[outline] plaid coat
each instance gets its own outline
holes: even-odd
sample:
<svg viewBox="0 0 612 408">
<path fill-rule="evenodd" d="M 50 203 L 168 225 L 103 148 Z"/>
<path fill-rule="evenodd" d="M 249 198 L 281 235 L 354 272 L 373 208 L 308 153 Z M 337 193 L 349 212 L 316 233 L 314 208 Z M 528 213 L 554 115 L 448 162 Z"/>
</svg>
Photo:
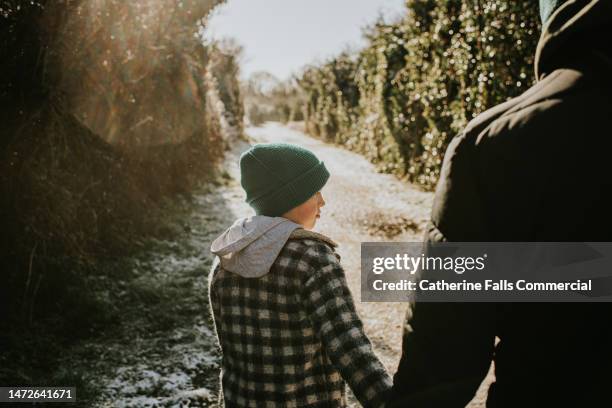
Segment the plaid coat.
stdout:
<svg viewBox="0 0 612 408">
<path fill-rule="evenodd" d="M 226 407 L 345 407 L 345 380 L 364 407 L 383 407 L 386 395 L 391 386 L 391 380 L 385 369 L 374 353 L 356 311 L 338 255 L 334 251 L 335 243 L 322 235 L 301 229 L 293 232 L 274 263 L 269 273 L 259 278 L 246 278 L 225 270 L 219 265 L 213 268 L 209 282 L 209 293 L 218 339 L 223 354 L 221 378 L 223 399 Z"/>
</svg>

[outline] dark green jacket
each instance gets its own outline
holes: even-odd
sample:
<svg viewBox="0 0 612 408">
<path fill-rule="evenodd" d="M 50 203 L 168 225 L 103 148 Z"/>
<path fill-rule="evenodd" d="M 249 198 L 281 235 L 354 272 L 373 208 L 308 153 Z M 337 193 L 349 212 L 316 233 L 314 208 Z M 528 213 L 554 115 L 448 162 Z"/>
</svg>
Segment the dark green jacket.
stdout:
<svg viewBox="0 0 612 408">
<path fill-rule="evenodd" d="M 432 213 L 427 239 L 431 241 L 612 241 L 612 6 L 612 0 L 569 0 L 555 13 L 545 28 L 536 52 L 537 83 L 522 95 L 479 115 L 451 143 L 446 153 Z M 489 390 L 487 407 L 595 407 L 612 406 L 612 395 L 608 388 L 612 383 L 612 303 L 561 304 L 417 303 L 409 312 L 404 330 L 403 353 L 394 381 L 394 402 L 400 407 L 463 407 L 471 400 L 494 360 L 496 381 Z"/>
</svg>

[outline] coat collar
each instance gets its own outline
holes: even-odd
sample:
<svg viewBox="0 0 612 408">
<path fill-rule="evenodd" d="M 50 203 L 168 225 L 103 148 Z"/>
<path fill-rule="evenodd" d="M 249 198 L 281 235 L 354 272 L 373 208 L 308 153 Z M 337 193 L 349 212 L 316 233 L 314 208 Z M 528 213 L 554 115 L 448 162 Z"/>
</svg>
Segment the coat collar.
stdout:
<svg viewBox="0 0 612 408">
<path fill-rule="evenodd" d="M 599 40 L 600 32 L 610 33 L 610 23 L 612 23 L 612 3 L 608 0 L 568 0 L 553 13 L 545 24 L 537 46 L 534 65 L 536 79 L 540 80 L 546 75 L 557 69 L 560 60 L 570 58 L 571 54 L 580 53 L 595 47 L 595 43 Z M 575 41 L 582 41 L 577 49 Z"/>
<path fill-rule="evenodd" d="M 312 231 L 306 230 L 302 228 L 298 228 L 293 231 L 289 237 L 289 239 L 313 239 L 317 240 L 322 241 L 330 245 L 333 248 L 337 248 L 338 244 L 330 238 L 322 234 Z"/>
</svg>

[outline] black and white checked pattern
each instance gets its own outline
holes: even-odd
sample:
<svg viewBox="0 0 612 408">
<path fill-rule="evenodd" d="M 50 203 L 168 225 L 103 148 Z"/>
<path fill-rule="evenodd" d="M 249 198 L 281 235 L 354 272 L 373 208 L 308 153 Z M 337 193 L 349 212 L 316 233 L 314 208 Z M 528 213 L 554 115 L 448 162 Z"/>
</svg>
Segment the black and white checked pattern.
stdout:
<svg viewBox="0 0 612 408">
<path fill-rule="evenodd" d="M 217 333 L 223 356 L 221 378 L 225 407 L 345 407 L 345 380 L 364 407 L 383 407 L 392 380 L 374 353 L 355 309 L 339 258 L 329 240 L 318 234 L 299 229 L 287 242 L 267 275 L 259 278 L 245 278 L 217 266 L 211 273 L 209 293 Z"/>
</svg>

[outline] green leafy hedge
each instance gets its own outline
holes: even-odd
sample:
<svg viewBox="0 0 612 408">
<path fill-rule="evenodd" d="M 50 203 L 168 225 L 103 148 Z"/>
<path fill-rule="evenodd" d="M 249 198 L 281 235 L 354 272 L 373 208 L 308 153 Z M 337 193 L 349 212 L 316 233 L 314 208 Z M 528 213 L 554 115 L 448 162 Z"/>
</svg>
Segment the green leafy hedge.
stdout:
<svg viewBox="0 0 612 408">
<path fill-rule="evenodd" d="M 383 171 L 398 174 L 431 190 L 437 181 L 444 152 L 451 138 L 462 130 L 471 119 L 479 113 L 525 91 L 533 82 L 533 58 L 540 31 L 537 4 L 532 2 L 515 2 L 503 0 L 407 0 L 407 14 L 398 22 L 391 24 L 380 21 L 369 28 L 366 34 L 369 45 L 356 55 L 342 54 L 322 65 L 307 68 L 299 83 L 305 94 L 305 118 L 307 131 L 329 141 L 337 142 L 363 154 Z"/>
</svg>

